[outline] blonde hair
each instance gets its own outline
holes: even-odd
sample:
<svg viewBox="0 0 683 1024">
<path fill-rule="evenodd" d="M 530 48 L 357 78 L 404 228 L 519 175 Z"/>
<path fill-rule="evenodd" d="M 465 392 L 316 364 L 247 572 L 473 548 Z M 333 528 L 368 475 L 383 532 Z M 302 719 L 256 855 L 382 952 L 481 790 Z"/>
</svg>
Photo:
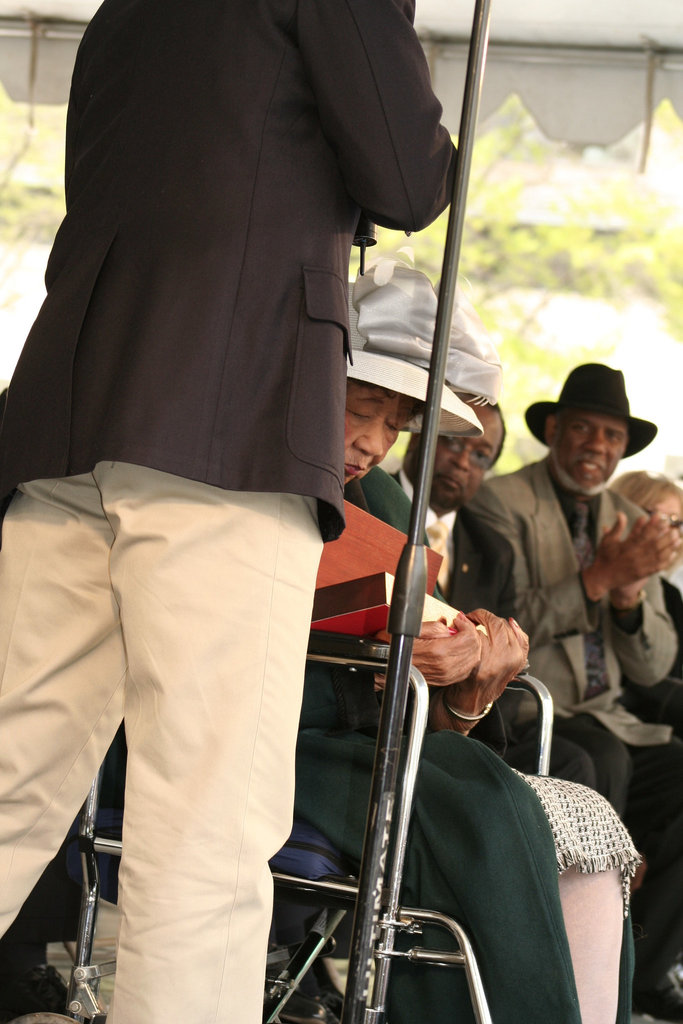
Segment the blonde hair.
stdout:
<svg viewBox="0 0 683 1024">
<path fill-rule="evenodd" d="M 683 489 L 671 478 L 664 474 L 647 471 L 631 471 L 620 475 L 608 487 L 647 511 L 652 511 L 658 503 L 667 498 L 672 496 L 677 498 L 679 507 L 678 517 L 683 519 Z M 683 550 L 679 549 L 679 553 L 673 561 L 664 575 L 668 575 L 673 570 L 683 564 Z"/>
<path fill-rule="evenodd" d="M 683 489 L 671 478 L 663 474 L 643 470 L 627 472 L 621 475 L 609 484 L 609 489 L 615 491 L 644 509 L 653 509 L 656 504 L 668 497 L 674 497 L 678 499 L 679 507 L 679 514 L 683 519 Z"/>
</svg>

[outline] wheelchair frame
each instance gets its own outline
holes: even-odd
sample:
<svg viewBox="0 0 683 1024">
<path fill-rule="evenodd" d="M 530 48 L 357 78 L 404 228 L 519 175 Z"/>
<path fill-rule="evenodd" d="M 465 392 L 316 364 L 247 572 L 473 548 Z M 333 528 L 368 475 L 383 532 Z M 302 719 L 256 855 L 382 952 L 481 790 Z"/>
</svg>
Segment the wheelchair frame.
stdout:
<svg viewBox="0 0 683 1024">
<path fill-rule="evenodd" d="M 365 1007 L 364 1024 L 383 1024 L 392 961 L 399 958 L 411 963 L 464 968 L 476 1024 L 493 1024 L 474 948 L 465 929 L 456 920 L 436 910 L 403 906 L 399 898 L 419 761 L 428 718 L 429 692 L 422 674 L 412 665 L 409 680 L 413 698 L 405 744 L 406 760 L 399 790 L 396 819 L 392 831 L 388 872 L 381 896 L 379 923 L 374 949 L 375 979 Z M 101 979 L 115 972 L 115 960 L 97 964 L 93 962 L 94 937 L 100 893 L 97 854 L 121 855 L 122 840 L 97 832 L 96 821 L 100 776 L 94 781 L 79 818 L 79 843 L 83 866 L 83 888 L 75 958 L 68 991 L 67 1016 L 46 1014 L 45 1021 L 78 1021 L 87 1024 L 106 1024 L 106 1009 L 98 996 Z M 263 1024 L 277 1022 L 279 1013 L 313 962 L 322 952 L 345 914 L 356 906 L 359 889 L 356 880 L 340 879 L 311 880 L 275 871 L 273 875 L 275 898 L 314 905 L 322 909 L 311 930 L 275 978 L 267 982 L 264 998 Z M 353 669 L 386 669 L 389 646 L 371 640 L 312 632 L 307 660 L 344 665 Z M 552 731 L 552 700 L 546 687 L 528 674 L 522 674 L 509 685 L 532 693 L 537 703 L 539 720 L 538 741 L 538 772 L 547 775 Z M 405 950 L 396 949 L 397 933 L 419 936 L 424 925 L 437 925 L 455 940 L 458 951 L 427 949 L 416 944 Z"/>
</svg>

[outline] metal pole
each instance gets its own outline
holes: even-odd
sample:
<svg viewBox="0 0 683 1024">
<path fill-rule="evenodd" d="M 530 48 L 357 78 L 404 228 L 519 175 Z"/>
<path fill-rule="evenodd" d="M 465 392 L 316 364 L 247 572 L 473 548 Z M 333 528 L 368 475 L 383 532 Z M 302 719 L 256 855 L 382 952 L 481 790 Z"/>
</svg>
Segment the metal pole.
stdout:
<svg viewBox="0 0 683 1024">
<path fill-rule="evenodd" d="M 475 0 L 475 4 L 451 201 L 430 368 L 430 376 L 419 451 L 419 464 L 407 541 L 397 569 L 388 628 L 392 636 L 373 772 L 373 776 L 359 880 L 359 895 L 354 918 L 347 983 L 341 1024 L 364 1024 L 374 946 L 382 898 L 388 845 L 396 790 L 399 752 L 407 697 L 413 640 L 420 632 L 426 584 L 426 555 L 423 540 L 440 414 L 440 398 L 445 376 L 449 338 L 463 230 L 465 206 L 489 30 L 490 0 Z"/>
</svg>

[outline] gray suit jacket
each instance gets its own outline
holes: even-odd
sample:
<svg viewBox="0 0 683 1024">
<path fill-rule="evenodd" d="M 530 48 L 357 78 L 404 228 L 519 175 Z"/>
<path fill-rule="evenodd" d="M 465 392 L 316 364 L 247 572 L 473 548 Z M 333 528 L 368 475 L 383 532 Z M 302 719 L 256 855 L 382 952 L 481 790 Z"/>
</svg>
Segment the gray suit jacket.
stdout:
<svg viewBox="0 0 683 1024">
<path fill-rule="evenodd" d="M 676 632 L 665 609 L 659 580 L 653 577 L 646 586 L 641 629 L 631 635 L 620 629 L 611 616 L 608 598 L 589 610 L 580 581 L 570 533 L 544 460 L 511 474 L 491 479 L 480 490 L 470 507 L 508 539 L 514 548 L 517 619 L 530 636 L 531 648 L 530 657 L 531 671 L 549 686 L 559 717 L 589 712 L 625 742 L 638 746 L 667 742 L 672 734 L 669 727 L 642 723 L 618 702 L 622 673 L 643 685 L 652 685 L 666 675 L 676 654 Z M 587 685 L 583 635 L 600 625 L 604 634 L 609 690 L 587 701 L 582 696 Z M 601 497 L 597 533 L 613 524 L 618 509 L 624 511 L 630 524 L 642 511 L 617 494 L 606 490 Z"/>
</svg>

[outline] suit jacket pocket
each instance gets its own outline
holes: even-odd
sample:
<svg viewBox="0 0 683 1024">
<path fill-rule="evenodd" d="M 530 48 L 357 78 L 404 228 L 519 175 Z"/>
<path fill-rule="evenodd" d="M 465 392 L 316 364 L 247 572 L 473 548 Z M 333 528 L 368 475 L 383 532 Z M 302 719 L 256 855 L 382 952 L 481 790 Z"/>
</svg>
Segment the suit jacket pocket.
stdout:
<svg viewBox="0 0 683 1024">
<path fill-rule="evenodd" d="M 296 349 L 289 399 L 287 422 L 287 439 L 291 452 L 301 460 L 330 470 L 341 480 L 343 476 L 344 420 L 346 384 L 346 354 L 348 343 L 347 285 L 335 272 L 311 267 L 303 269 L 303 289 Z"/>
</svg>

